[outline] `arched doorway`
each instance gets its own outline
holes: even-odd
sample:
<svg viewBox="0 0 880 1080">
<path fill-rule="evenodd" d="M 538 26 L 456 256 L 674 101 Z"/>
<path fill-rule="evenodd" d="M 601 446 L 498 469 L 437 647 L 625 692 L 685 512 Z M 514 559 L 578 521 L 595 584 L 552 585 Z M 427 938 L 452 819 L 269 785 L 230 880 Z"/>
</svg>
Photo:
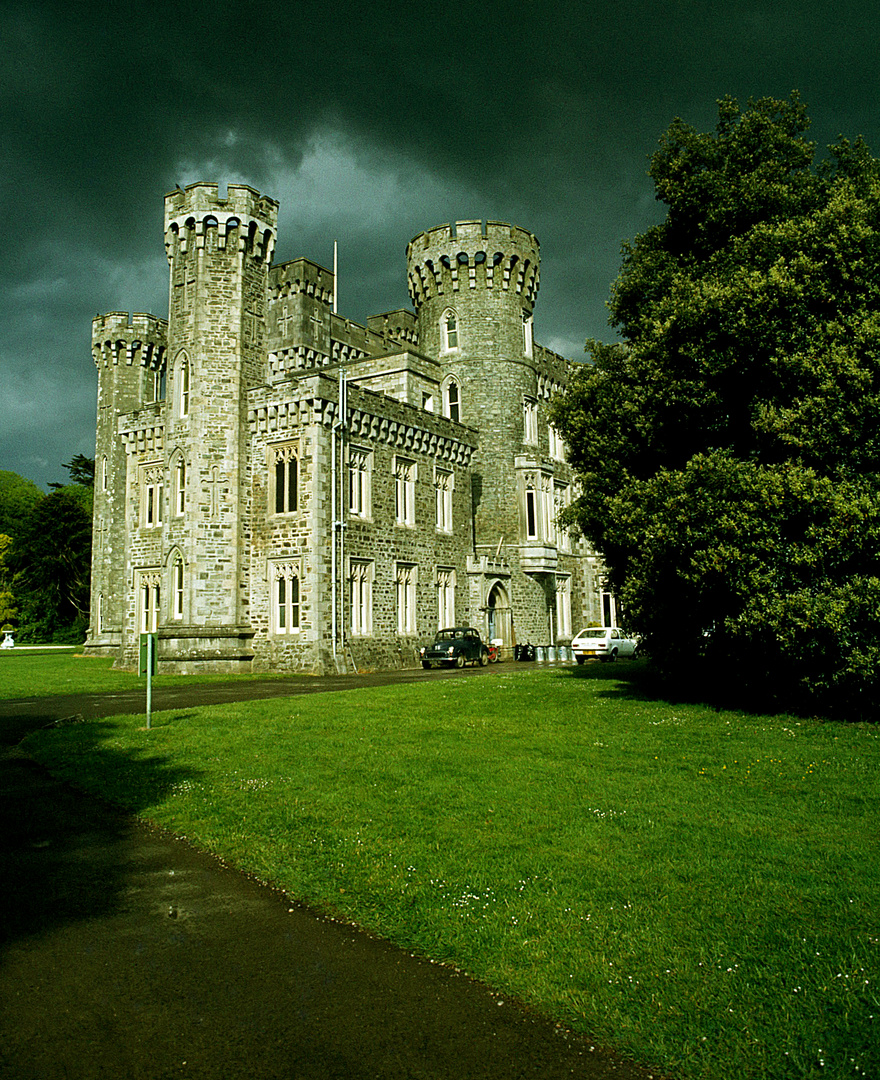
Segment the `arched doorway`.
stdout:
<svg viewBox="0 0 880 1080">
<path fill-rule="evenodd" d="M 487 600 L 487 637 L 488 641 L 501 640 L 501 647 L 510 647 L 512 643 L 512 632 L 510 602 L 508 594 L 501 582 L 496 582 L 490 590 Z"/>
</svg>

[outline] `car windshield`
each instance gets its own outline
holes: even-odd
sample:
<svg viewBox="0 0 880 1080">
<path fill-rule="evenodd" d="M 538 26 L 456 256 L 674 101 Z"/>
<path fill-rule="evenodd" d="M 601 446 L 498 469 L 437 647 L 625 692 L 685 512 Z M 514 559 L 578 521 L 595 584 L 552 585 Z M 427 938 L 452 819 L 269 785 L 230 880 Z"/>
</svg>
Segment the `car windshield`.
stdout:
<svg viewBox="0 0 880 1080">
<path fill-rule="evenodd" d="M 582 630 L 577 636 L 580 638 L 604 638 L 608 632 L 607 628 L 590 628 Z"/>
<path fill-rule="evenodd" d="M 457 631 L 453 629 L 439 631 L 436 635 L 435 642 L 439 643 L 440 642 L 451 641 L 462 637 L 462 631 Z"/>
</svg>

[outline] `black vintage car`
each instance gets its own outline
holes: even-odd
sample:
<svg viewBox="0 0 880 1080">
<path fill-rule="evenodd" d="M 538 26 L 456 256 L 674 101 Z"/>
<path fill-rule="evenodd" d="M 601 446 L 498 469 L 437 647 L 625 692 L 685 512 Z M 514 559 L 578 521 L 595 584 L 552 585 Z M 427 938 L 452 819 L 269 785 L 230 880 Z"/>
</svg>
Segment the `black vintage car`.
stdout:
<svg viewBox="0 0 880 1080">
<path fill-rule="evenodd" d="M 484 667 L 488 662 L 488 648 L 481 640 L 479 632 L 471 627 L 455 627 L 438 630 L 433 644 L 421 650 L 422 666 L 427 669 L 436 666 L 463 667 L 467 662 L 478 663 Z"/>
</svg>

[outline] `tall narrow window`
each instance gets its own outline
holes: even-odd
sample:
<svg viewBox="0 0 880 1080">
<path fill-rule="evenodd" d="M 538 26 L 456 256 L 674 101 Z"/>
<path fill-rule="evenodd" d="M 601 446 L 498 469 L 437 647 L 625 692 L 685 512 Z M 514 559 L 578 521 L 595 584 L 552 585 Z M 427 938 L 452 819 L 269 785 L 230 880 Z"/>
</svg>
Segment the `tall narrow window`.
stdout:
<svg viewBox="0 0 880 1080">
<path fill-rule="evenodd" d="M 186 496 L 186 468 L 185 461 L 181 455 L 177 460 L 174 470 L 174 511 L 176 516 L 181 516 L 185 514 Z"/>
<path fill-rule="evenodd" d="M 570 485 L 561 483 L 554 483 L 554 519 L 556 531 L 557 543 L 561 550 L 567 551 L 571 550 L 571 538 L 568 528 L 560 522 L 560 516 L 570 504 Z"/>
<path fill-rule="evenodd" d="M 184 583 L 185 579 L 183 558 L 178 554 L 172 565 L 172 618 L 176 620 L 182 620 L 184 612 Z"/>
<path fill-rule="evenodd" d="M 460 422 L 461 409 L 460 406 L 460 392 L 458 383 L 454 380 L 450 380 L 446 388 L 446 415 L 454 421 Z"/>
<path fill-rule="evenodd" d="M 295 447 L 287 445 L 272 447 L 270 451 L 273 463 L 274 513 L 279 514 L 291 513 L 298 510 L 298 461 Z"/>
<path fill-rule="evenodd" d="M 140 470 L 141 498 L 141 525 L 145 528 L 152 528 L 160 526 L 162 522 L 164 487 L 164 468 L 161 462 L 142 466 Z"/>
<path fill-rule="evenodd" d="M 415 523 L 415 489 L 416 467 L 414 462 L 401 458 L 395 458 L 395 515 L 397 524 L 412 527 Z"/>
<path fill-rule="evenodd" d="M 541 474 L 541 494 L 540 517 L 543 530 L 542 536 L 551 544 L 556 544 L 557 540 L 552 477 L 546 474 Z"/>
<path fill-rule="evenodd" d="M 455 312 L 449 310 L 442 315 L 441 324 L 441 331 L 442 347 L 443 351 L 450 351 L 458 349 L 459 345 L 459 333 L 457 323 L 457 318 Z"/>
<path fill-rule="evenodd" d="M 452 505 L 453 483 L 453 472 L 446 470 L 437 469 L 435 473 L 436 519 L 436 529 L 445 532 L 452 532 L 453 528 Z"/>
<path fill-rule="evenodd" d="M 601 595 L 603 626 L 612 627 L 616 625 L 617 616 L 615 596 L 610 592 L 602 592 Z"/>
<path fill-rule="evenodd" d="M 536 486 L 536 477 L 531 473 L 525 480 L 525 513 L 526 539 L 538 539 L 538 492 Z"/>
<path fill-rule="evenodd" d="M 272 629 L 275 634 L 280 635 L 294 634 L 300 632 L 300 581 L 298 567 L 289 563 L 276 563 L 271 566 L 272 598 Z"/>
<path fill-rule="evenodd" d="M 552 425 L 548 425 L 548 433 L 549 453 L 551 457 L 560 460 L 565 460 L 565 447 L 564 442 L 560 434 Z"/>
<path fill-rule="evenodd" d="M 416 583 L 417 567 L 412 564 L 398 563 L 396 571 L 398 634 L 403 635 L 412 635 L 416 633 Z"/>
<path fill-rule="evenodd" d="M 102 456 L 101 469 L 101 487 L 103 491 L 108 491 L 108 459 L 106 455 Z"/>
<path fill-rule="evenodd" d="M 147 376 L 151 381 L 151 400 L 156 401 L 164 401 L 166 396 L 166 370 L 164 366 L 158 370 L 154 370 Z"/>
<path fill-rule="evenodd" d="M 372 590 L 374 575 L 374 565 L 372 561 L 358 560 L 352 560 L 350 564 L 349 584 L 350 592 L 351 618 L 351 634 L 362 636 L 372 634 Z"/>
<path fill-rule="evenodd" d="M 524 352 L 527 357 L 532 357 L 533 353 L 533 319 L 531 315 L 523 313 L 523 326 Z"/>
<path fill-rule="evenodd" d="M 349 511 L 351 515 L 367 519 L 371 516 L 371 487 L 372 455 L 370 451 L 352 446 L 349 450 Z"/>
<path fill-rule="evenodd" d="M 161 572 L 157 570 L 146 570 L 139 572 L 138 588 L 139 592 L 138 600 L 140 633 L 154 633 L 158 629 L 160 602 L 160 590 Z"/>
<path fill-rule="evenodd" d="M 571 577 L 567 575 L 557 575 L 556 580 L 556 633 L 557 639 L 571 637 L 572 630 L 571 621 Z"/>
<path fill-rule="evenodd" d="M 456 622 L 455 615 L 455 597 L 456 575 L 454 568 L 437 568 L 438 617 L 438 629 L 454 626 Z"/>
<path fill-rule="evenodd" d="M 190 365 L 188 360 L 185 356 L 179 365 L 177 374 L 178 386 L 177 390 L 178 412 L 178 417 L 185 417 L 189 415 L 190 397 Z"/>
<path fill-rule="evenodd" d="M 523 441 L 530 444 L 536 444 L 538 440 L 537 418 L 538 404 L 534 399 L 526 398 L 523 401 L 524 432 Z"/>
</svg>

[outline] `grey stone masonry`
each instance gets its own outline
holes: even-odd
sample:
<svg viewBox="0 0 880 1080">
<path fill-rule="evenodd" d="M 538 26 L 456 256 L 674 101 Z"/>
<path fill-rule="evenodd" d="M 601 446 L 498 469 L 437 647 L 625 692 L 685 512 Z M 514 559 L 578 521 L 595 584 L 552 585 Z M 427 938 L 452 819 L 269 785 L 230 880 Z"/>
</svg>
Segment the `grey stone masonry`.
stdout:
<svg viewBox="0 0 880 1080">
<path fill-rule="evenodd" d="M 333 273 L 306 258 L 272 266 L 278 203 L 247 186 L 198 183 L 165 196 L 165 245 L 170 271 L 169 318 L 113 312 L 93 321 L 93 355 L 98 371 L 93 609 L 87 648 L 131 668 L 142 632 L 157 632 L 160 671 L 349 671 L 418 665 L 420 649 L 444 623 L 472 624 L 510 655 L 517 642 L 565 646 L 582 624 L 603 621 L 603 570 L 600 557 L 562 531 L 556 516 L 577 494 L 563 448 L 546 421 L 547 402 L 566 384 L 571 363 L 537 344 L 532 333 L 540 266 L 538 241 L 530 232 L 499 222 L 466 221 L 422 232 L 407 247 L 407 275 L 413 308 L 372 316 L 365 327 L 336 313 Z"/>
</svg>

